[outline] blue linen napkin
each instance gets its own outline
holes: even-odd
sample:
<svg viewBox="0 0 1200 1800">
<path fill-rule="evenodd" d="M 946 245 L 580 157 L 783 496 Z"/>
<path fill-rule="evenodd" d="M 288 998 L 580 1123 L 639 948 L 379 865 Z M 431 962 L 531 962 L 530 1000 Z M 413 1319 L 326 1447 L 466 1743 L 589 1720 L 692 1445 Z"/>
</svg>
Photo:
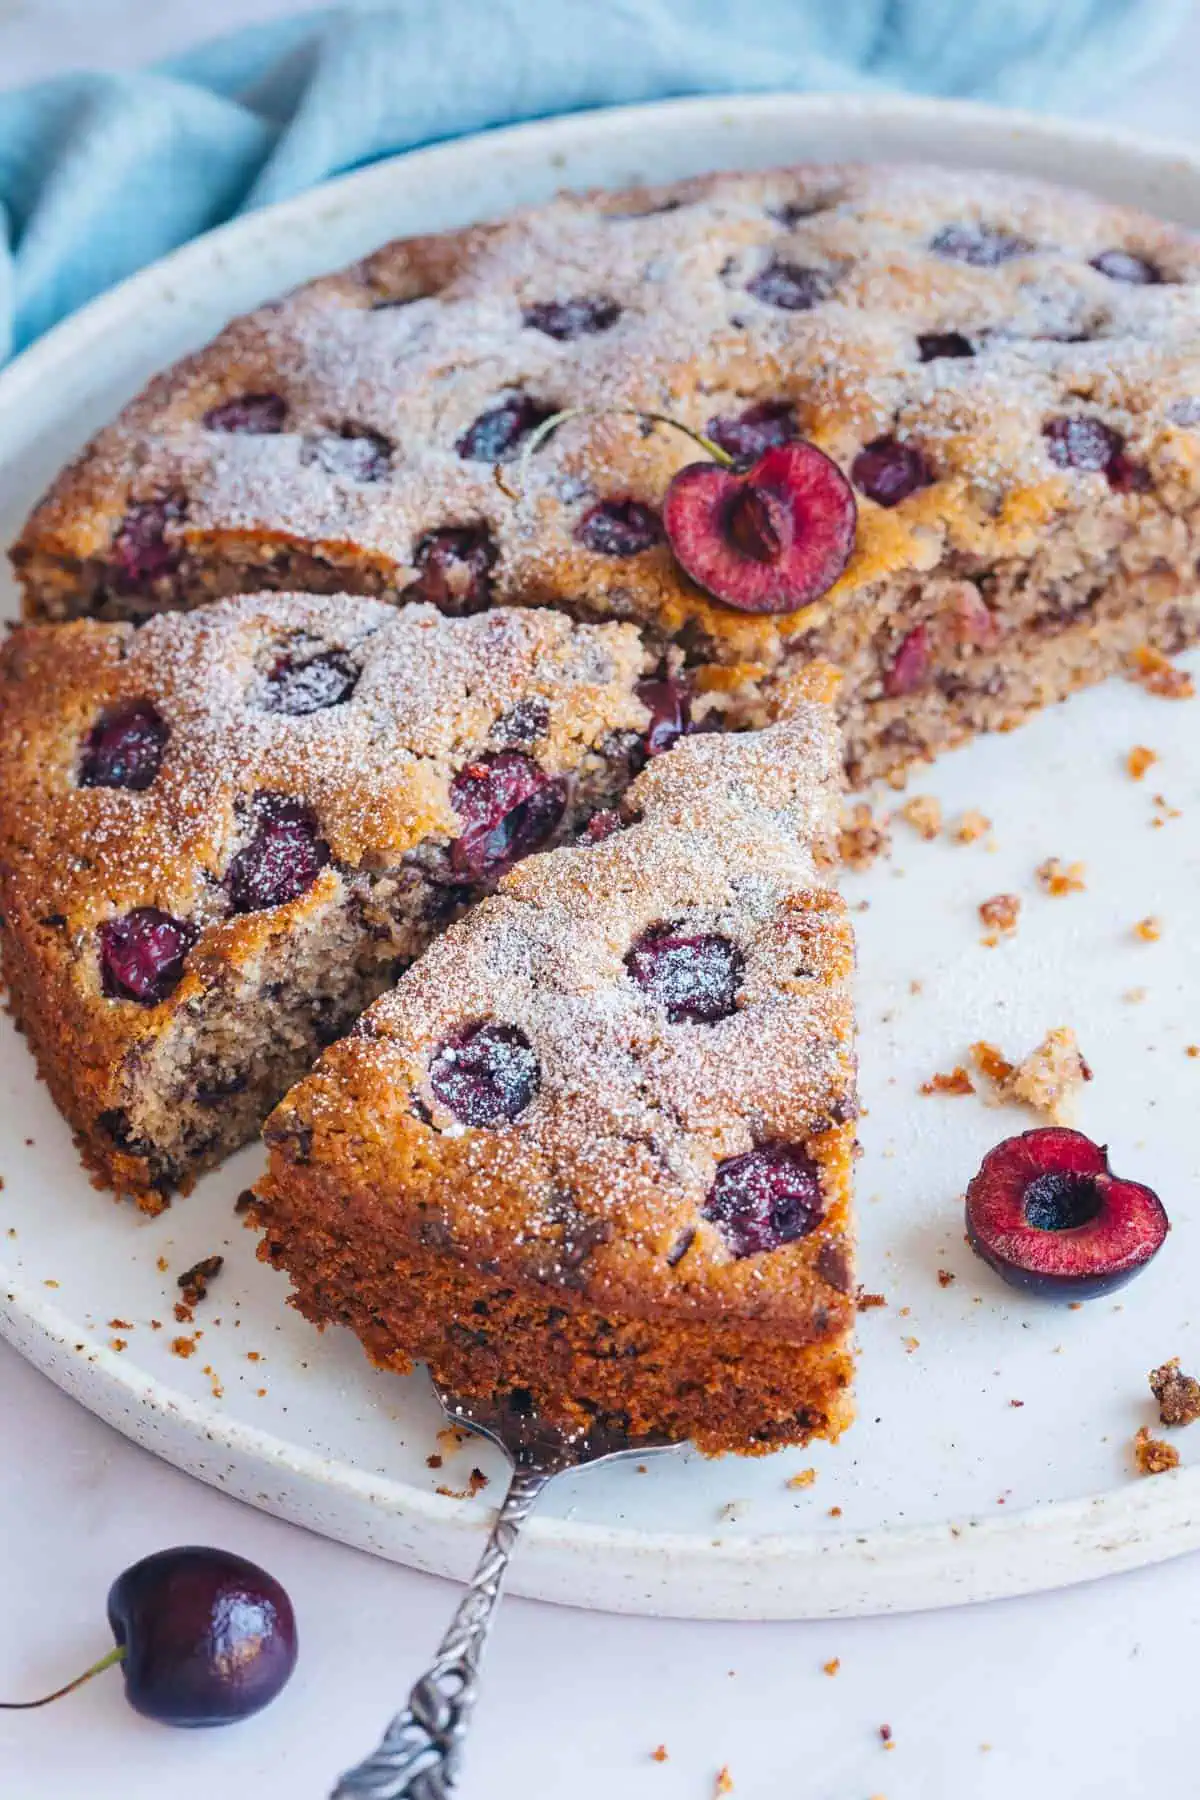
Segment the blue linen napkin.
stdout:
<svg viewBox="0 0 1200 1800">
<path fill-rule="evenodd" d="M 1158 54 L 1188 12 L 1187 0 L 555 0 L 363 0 L 354 4 L 248 29 L 140 73 L 68 75 L 0 96 L 0 362 L 101 290 L 239 211 L 294 194 L 325 177 L 393 153 L 483 128 L 609 104 L 702 93 L 835 90 L 887 87 L 1037 106 L 1088 101 Z"/>
</svg>

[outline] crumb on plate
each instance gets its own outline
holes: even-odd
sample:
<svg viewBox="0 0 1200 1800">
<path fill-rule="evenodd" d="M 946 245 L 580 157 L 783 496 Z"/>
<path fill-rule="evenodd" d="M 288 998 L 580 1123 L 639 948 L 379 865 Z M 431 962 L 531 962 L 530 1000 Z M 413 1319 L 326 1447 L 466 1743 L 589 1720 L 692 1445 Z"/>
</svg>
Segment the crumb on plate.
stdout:
<svg viewBox="0 0 1200 1800">
<path fill-rule="evenodd" d="M 1151 1372 L 1148 1378 L 1150 1387 L 1159 1405 L 1159 1417 L 1162 1424 L 1169 1427 L 1184 1427 L 1200 1418 L 1200 1381 L 1182 1372 L 1179 1358 L 1175 1357 Z"/>
<path fill-rule="evenodd" d="M 1141 1427 L 1134 1440 L 1134 1460 L 1137 1471 L 1143 1475 L 1157 1475 L 1178 1467 L 1180 1459 L 1179 1452 L 1174 1446 L 1153 1436 L 1148 1427 Z"/>
</svg>

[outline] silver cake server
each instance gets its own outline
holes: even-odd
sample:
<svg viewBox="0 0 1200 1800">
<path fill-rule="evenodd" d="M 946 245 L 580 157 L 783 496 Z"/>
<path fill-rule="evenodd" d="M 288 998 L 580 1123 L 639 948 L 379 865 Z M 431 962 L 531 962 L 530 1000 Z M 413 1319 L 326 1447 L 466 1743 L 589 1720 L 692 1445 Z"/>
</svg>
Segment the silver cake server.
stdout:
<svg viewBox="0 0 1200 1800">
<path fill-rule="evenodd" d="M 330 1800 L 446 1800 L 458 1783 L 466 1735 L 478 1693 L 481 1664 L 506 1573 L 521 1530 L 549 1481 L 565 1471 L 681 1446 L 660 1438 L 632 1439 L 598 1423 L 587 1432 L 569 1436 L 540 1422 L 530 1397 L 518 1390 L 502 1403 L 462 1401 L 436 1389 L 449 1421 L 496 1443 L 513 1463 L 510 1482 L 477 1568 L 429 1669 L 412 1687 L 406 1708 L 391 1721 L 377 1750 L 340 1778 Z"/>
</svg>

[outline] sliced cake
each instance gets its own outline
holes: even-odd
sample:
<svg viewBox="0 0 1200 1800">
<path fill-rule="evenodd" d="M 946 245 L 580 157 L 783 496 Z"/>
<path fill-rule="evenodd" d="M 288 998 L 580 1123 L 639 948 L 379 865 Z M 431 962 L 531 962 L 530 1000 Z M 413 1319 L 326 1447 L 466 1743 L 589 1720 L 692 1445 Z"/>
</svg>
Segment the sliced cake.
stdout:
<svg viewBox="0 0 1200 1800">
<path fill-rule="evenodd" d="M 396 244 L 230 326 L 211 346 L 159 379 L 67 471 L 32 517 L 14 553 L 31 617 L 133 617 L 250 588 L 348 589 L 470 613 L 500 602 L 564 607 L 576 617 L 637 619 L 655 650 L 678 645 L 706 702 L 753 724 L 771 715 L 776 684 L 814 656 L 840 665 L 848 770 L 857 782 L 927 756 L 977 730 L 1012 726 L 1031 710 L 1148 653 L 1172 652 L 1200 636 L 1200 280 L 1198 240 L 1144 214 L 1029 180 L 942 169 L 810 165 L 755 174 L 723 174 L 633 193 L 569 196 L 499 223 Z M 524 460 L 537 428 L 562 409 L 579 409 Z M 700 449 L 669 421 L 708 437 Z"/>
<path fill-rule="evenodd" d="M 315 1323 L 350 1325 L 376 1362 L 403 1371 L 423 1361 L 454 1395 L 511 1397 L 568 1432 L 601 1423 L 626 1433 L 693 1439 L 708 1451 L 755 1451 L 839 1432 L 848 1421 L 854 1313 L 849 1210 L 855 1091 L 851 1004 L 852 937 L 843 902 L 821 881 L 814 853 L 835 812 L 839 751 L 828 707 L 800 700 L 792 718 L 755 734 L 690 736 L 650 765 L 629 790 L 620 813 L 595 818 L 584 842 L 528 858 L 467 916 L 450 927 L 285 1099 L 266 1124 L 271 1169 L 260 1187 L 263 1256 L 290 1275 L 299 1309 Z"/>
<path fill-rule="evenodd" d="M 451 918 L 526 852 L 561 839 L 615 799 L 650 750 L 671 739 L 670 684 L 653 680 L 633 627 L 573 625 L 562 613 L 500 610 L 472 619 L 448 619 L 428 605 L 398 610 L 368 599 L 262 595 L 133 625 L 92 623 L 17 629 L 0 654 L 0 902 L 4 968 L 13 1004 L 43 1073 L 98 1179 L 157 1211 L 168 1192 L 251 1136 L 283 1092 Z"/>
</svg>

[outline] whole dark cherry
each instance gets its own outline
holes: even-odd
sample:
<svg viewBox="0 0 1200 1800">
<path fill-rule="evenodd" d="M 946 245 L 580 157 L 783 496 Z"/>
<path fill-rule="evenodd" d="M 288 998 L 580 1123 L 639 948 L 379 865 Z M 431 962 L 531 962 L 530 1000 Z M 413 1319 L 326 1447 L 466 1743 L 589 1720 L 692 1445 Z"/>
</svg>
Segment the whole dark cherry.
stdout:
<svg viewBox="0 0 1200 1800">
<path fill-rule="evenodd" d="M 416 545 L 413 558 L 418 573 L 406 591 L 406 599 L 428 602 L 450 616 L 461 616 L 485 610 L 490 601 L 492 589 L 492 570 L 497 559 L 497 550 L 487 526 L 478 525 L 446 526 L 425 534 Z"/>
<path fill-rule="evenodd" d="M 776 260 L 769 263 L 747 283 L 747 291 L 763 303 L 787 311 L 809 310 L 821 302 L 829 292 L 829 277 L 821 270 L 781 260 Z"/>
<path fill-rule="evenodd" d="M 450 800 L 464 827 L 450 848 L 451 868 L 458 877 L 473 881 L 494 877 L 545 842 L 558 827 L 566 806 L 566 785 L 561 779 L 550 777 L 532 758 L 517 751 L 503 751 L 462 767 L 451 786 Z"/>
<path fill-rule="evenodd" d="M 819 1225 L 825 1212 L 818 1166 L 801 1145 L 773 1142 L 721 1163 L 700 1216 L 716 1225 L 733 1256 L 739 1259 L 775 1249 L 805 1237 Z"/>
<path fill-rule="evenodd" d="M 680 925 L 665 923 L 650 927 L 627 952 L 624 962 L 634 982 L 664 1007 L 670 1022 L 712 1023 L 734 1014 L 745 961 L 739 948 L 723 934 L 689 932 Z"/>
<path fill-rule="evenodd" d="M 568 341 L 582 336 L 599 334 L 611 328 L 620 317 L 622 309 L 616 301 L 605 295 L 589 296 L 583 295 L 564 300 L 535 304 L 525 310 L 523 317 L 526 326 L 539 331 L 559 341 Z"/>
<path fill-rule="evenodd" d="M 920 360 L 926 362 L 942 359 L 972 358 L 975 354 L 975 350 L 970 340 L 959 331 L 945 331 L 918 335 L 917 342 Z"/>
<path fill-rule="evenodd" d="M 299 457 L 302 463 L 317 466 L 332 477 L 346 479 L 362 484 L 376 483 L 385 479 L 391 469 L 392 445 L 386 437 L 370 428 L 348 424 L 337 433 L 328 433 L 304 439 Z"/>
<path fill-rule="evenodd" d="M 983 224 L 951 224 L 941 229 L 931 241 L 930 248 L 938 255 L 976 267 L 994 267 L 1010 259 L 1030 252 L 1034 247 L 1027 239 Z"/>
<path fill-rule="evenodd" d="M 704 428 L 704 435 L 740 463 L 754 460 L 770 448 L 792 441 L 800 434 L 794 406 L 786 401 L 761 401 L 737 415 L 719 415 L 709 419 Z"/>
<path fill-rule="evenodd" d="M 158 1551 L 126 1569 L 110 1588 L 106 1611 L 116 1647 L 76 1679 L 34 1702 L 0 1703 L 7 1711 L 42 1706 L 70 1693 L 107 1667 L 121 1665 L 128 1702 L 143 1716 L 174 1727 L 207 1727 L 231 1724 L 258 1712 L 276 1698 L 292 1674 L 297 1658 L 297 1630 L 291 1602 L 282 1586 L 257 1565 L 232 1553 L 205 1547 L 188 1546 Z"/>
<path fill-rule="evenodd" d="M 595 553 L 612 557 L 630 557 L 651 548 L 663 540 L 663 525 L 658 513 L 650 506 L 631 498 L 601 501 L 583 516 L 575 532 L 576 540 Z"/>
<path fill-rule="evenodd" d="M 650 720 L 644 739 L 646 754 L 652 758 L 668 750 L 691 729 L 690 701 L 687 685 L 677 676 L 667 676 L 658 679 L 641 681 L 636 688 L 637 696 L 648 709 Z"/>
<path fill-rule="evenodd" d="M 1114 1176 L 1105 1150 L 1082 1133 L 1062 1127 L 1046 1127 L 1011 1137 L 989 1151 L 966 1191 L 967 1238 L 978 1254 L 1010 1284 L 1054 1298 L 1076 1300 L 1111 1292 L 1137 1274 L 1161 1248 L 1170 1225 L 1160 1199 L 1149 1187 Z"/>
<path fill-rule="evenodd" d="M 514 1121 L 528 1108 L 540 1089 L 539 1063 L 526 1035 L 516 1026 L 489 1021 L 469 1025 L 442 1042 L 435 1051 L 429 1065 L 430 1084 L 435 1098 L 461 1122 L 473 1128 L 490 1128 Z"/>
<path fill-rule="evenodd" d="M 1134 285 L 1156 285 L 1161 283 L 1163 278 L 1158 268 L 1152 263 L 1138 254 L 1120 249 L 1110 249 L 1100 253 L 1091 260 L 1091 267 L 1111 279 Z"/>
<path fill-rule="evenodd" d="M 359 679 L 359 669 L 343 651 L 327 651 L 302 661 L 281 656 L 269 672 L 258 700 L 262 709 L 270 713 L 301 716 L 344 704 L 352 695 Z"/>
<path fill-rule="evenodd" d="M 131 595 L 144 592 L 159 580 L 174 573 L 182 560 L 182 545 L 168 535 L 169 530 L 183 521 L 187 502 L 178 494 L 133 504 L 126 512 L 113 541 L 111 554 L 117 587 L 124 593 Z"/>
<path fill-rule="evenodd" d="M 259 793 L 254 800 L 256 830 L 247 844 L 233 856 L 225 881 L 234 913 L 244 913 L 276 907 L 292 902 L 309 889 L 329 859 L 329 846 L 320 838 L 314 814 L 301 802 L 281 794 Z"/>
<path fill-rule="evenodd" d="M 277 393 L 251 393 L 232 398 L 213 407 L 203 417 L 202 423 L 207 429 L 242 435 L 273 435 L 282 433 L 289 409 L 286 400 Z"/>
<path fill-rule="evenodd" d="M 479 415 L 458 438 L 455 449 L 463 459 L 495 463 L 511 461 L 516 457 L 525 438 L 553 415 L 556 409 L 545 405 L 526 394 L 516 393 Z"/>
<path fill-rule="evenodd" d="M 154 907 L 143 907 L 104 922 L 98 930 L 102 990 L 110 997 L 133 1000 L 144 1005 L 158 1004 L 172 992 L 183 975 L 185 958 L 200 933 L 193 924 Z"/>
<path fill-rule="evenodd" d="M 857 454 L 851 467 L 851 477 L 856 487 L 877 504 L 886 508 L 893 507 L 933 481 L 933 474 L 924 455 L 916 446 L 887 436 L 874 440 Z"/>
<path fill-rule="evenodd" d="M 105 714 L 97 721 L 84 743 L 78 774 L 79 785 L 85 787 L 107 787 L 143 791 L 152 784 L 159 770 L 169 734 L 169 726 L 149 700 L 135 700 Z"/>
</svg>

